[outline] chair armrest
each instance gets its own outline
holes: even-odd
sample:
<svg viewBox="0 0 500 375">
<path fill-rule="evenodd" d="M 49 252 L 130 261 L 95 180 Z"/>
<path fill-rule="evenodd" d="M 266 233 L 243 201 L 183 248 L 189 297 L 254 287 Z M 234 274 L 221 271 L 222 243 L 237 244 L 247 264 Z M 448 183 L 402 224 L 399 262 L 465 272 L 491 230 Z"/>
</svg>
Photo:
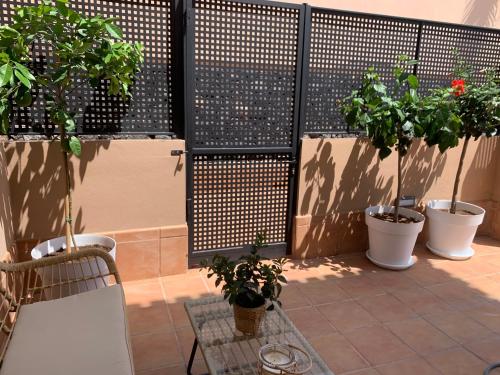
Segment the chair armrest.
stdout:
<svg viewBox="0 0 500 375">
<path fill-rule="evenodd" d="M 98 249 L 87 249 L 69 253 L 65 253 L 55 256 L 47 257 L 35 260 L 27 261 L 16 263 L 6 263 L 0 262 L 0 271 L 9 273 L 24 272 L 59 264 L 70 263 L 75 261 L 95 258 L 103 260 L 106 264 L 109 274 L 114 276 L 118 284 L 121 284 L 121 280 L 115 263 L 112 257 L 105 251 Z"/>
</svg>

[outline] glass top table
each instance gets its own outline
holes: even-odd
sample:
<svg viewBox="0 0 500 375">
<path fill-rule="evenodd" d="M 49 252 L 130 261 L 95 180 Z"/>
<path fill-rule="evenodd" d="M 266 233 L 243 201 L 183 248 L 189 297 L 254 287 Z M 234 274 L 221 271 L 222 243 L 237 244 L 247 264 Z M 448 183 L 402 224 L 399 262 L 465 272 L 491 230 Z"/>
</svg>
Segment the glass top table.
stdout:
<svg viewBox="0 0 500 375">
<path fill-rule="evenodd" d="M 260 333 L 254 337 L 244 335 L 235 329 L 232 306 L 220 296 L 204 298 L 185 302 L 185 307 L 195 334 L 195 339 L 188 367 L 188 374 L 190 374 L 192 364 L 198 345 L 211 375 L 227 374 L 258 375 L 258 353 L 261 347 L 267 344 L 279 343 L 293 345 L 305 351 L 312 358 L 312 368 L 305 374 L 310 375 L 333 375 L 321 358 L 289 319 L 280 307 L 276 305 L 273 311 L 267 311 L 261 325 Z"/>
</svg>

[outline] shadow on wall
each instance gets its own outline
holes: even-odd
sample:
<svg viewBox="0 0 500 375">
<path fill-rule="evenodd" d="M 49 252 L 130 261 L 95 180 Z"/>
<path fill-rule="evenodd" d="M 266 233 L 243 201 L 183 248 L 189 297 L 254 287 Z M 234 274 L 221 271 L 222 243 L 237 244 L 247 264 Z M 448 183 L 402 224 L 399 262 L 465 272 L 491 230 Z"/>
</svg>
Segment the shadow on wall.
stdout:
<svg viewBox="0 0 500 375">
<path fill-rule="evenodd" d="M 467 4 L 466 10 L 463 19 L 463 23 L 468 24 L 485 26 L 489 26 L 491 27 L 495 25 L 498 7 L 498 0 L 469 0 Z"/>
<path fill-rule="evenodd" d="M 403 176 L 402 191 L 403 195 L 412 195 L 416 197 L 418 205 L 420 199 L 424 198 L 426 194 L 431 188 L 433 184 L 443 173 L 447 158 L 446 154 L 441 154 L 436 146 L 430 148 L 422 141 L 415 141 L 412 145 L 408 153 L 404 159 L 403 166 Z M 423 210 L 426 202 L 421 201 L 419 207 Z"/>
<path fill-rule="evenodd" d="M 356 139 L 343 169 L 338 168 L 335 159 L 335 142 L 320 140 L 314 157 L 305 163 L 302 171 L 306 187 L 300 210 L 301 215 L 311 214 L 311 220 L 306 233 L 299 233 L 296 237 L 298 241 L 295 251 L 302 257 L 328 256 L 343 253 L 358 252 L 368 246 L 368 235 L 364 219 L 364 209 L 369 206 L 379 204 L 392 204 L 396 170 L 391 174 L 384 173 L 381 163 L 391 163 L 389 160 L 380 161 L 376 149 L 365 139 Z M 420 147 L 416 142 L 411 149 L 404 166 L 404 175 L 403 192 L 421 197 L 429 190 L 433 183 L 441 174 L 444 168 L 446 156 L 435 157 L 436 150 Z"/>
<path fill-rule="evenodd" d="M 10 196 L 8 180 L 7 163 L 4 147 L 0 145 L 0 231 L 1 229 L 0 238 L 0 258 L 5 257 L 8 251 L 12 257 L 12 251 L 15 240 L 12 218 Z"/>
<path fill-rule="evenodd" d="M 27 228 L 42 228 L 41 232 L 50 237 L 56 237 L 64 234 L 64 207 L 63 202 L 65 193 L 64 182 L 65 178 L 62 163 L 62 157 L 59 142 L 12 142 L 6 148 L 6 157 L 10 172 L 9 181 L 11 192 L 13 225 L 16 230 L 16 239 L 21 240 L 38 240 L 37 235 Z M 70 171 L 72 178 L 72 185 L 75 186 L 75 180 L 78 175 L 80 183 L 84 180 L 88 164 L 97 156 L 101 148 L 109 149 L 109 141 L 101 141 L 99 142 L 85 142 L 79 163 L 75 163 L 76 156 L 71 157 Z M 73 211 L 74 229 L 77 234 L 85 230 L 82 220 L 82 208 Z M 18 249 L 18 256 L 21 260 L 29 249 Z M 78 164 L 78 171 L 74 168 Z M 18 187 L 24 187 L 21 191 Z"/>
<path fill-rule="evenodd" d="M 498 222 L 495 204 L 496 197 L 494 196 L 495 184 L 497 180 L 495 173 L 497 160 L 497 146 L 498 140 L 496 137 L 490 138 L 483 137 L 477 141 L 477 150 L 473 157 L 471 165 L 462 175 L 462 185 L 459 194 L 466 201 L 479 205 L 486 210 L 485 218 L 482 225 L 478 229 L 478 235 L 491 235 L 497 238 L 499 233 L 496 222 Z M 480 195 L 491 197 L 488 201 L 478 198 L 478 191 L 485 192 Z M 451 190 L 450 196 L 445 199 L 451 199 Z"/>
</svg>

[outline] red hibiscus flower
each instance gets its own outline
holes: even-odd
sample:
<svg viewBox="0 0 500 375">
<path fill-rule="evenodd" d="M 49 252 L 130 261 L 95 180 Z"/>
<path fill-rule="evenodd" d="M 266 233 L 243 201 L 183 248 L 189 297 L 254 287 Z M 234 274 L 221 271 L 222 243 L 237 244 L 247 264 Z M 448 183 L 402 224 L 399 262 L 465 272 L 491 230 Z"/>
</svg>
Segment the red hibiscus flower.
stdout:
<svg viewBox="0 0 500 375">
<path fill-rule="evenodd" d="M 465 84 L 464 80 L 460 79 L 456 80 L 453 80 L 451 86 L 454 90 L 454 92 L 455 96 L 459 96 L 463 94 L 465 90 Z"/>
</svg>

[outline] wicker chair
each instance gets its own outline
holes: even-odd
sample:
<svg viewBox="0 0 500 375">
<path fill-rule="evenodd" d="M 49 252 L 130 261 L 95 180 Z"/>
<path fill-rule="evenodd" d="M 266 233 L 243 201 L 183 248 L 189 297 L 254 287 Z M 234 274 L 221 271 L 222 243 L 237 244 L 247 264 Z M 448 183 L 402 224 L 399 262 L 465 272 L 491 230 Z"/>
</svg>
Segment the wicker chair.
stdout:
<svg viewBox="0 0 500 375">
<path fill-rule="evenodd" d="M 1 284 L 0 289 L 0 326 L 1 330 L 0 347 L 0 375 L 23 374 L 33 373 L 40 374 L 121 374 L 134 374 L 125 310 L 125 303 L 120 277 L 112 257 L 102 250 L 92 249 L 35 260 L 17 263 L 0 263 Z"/>
</svg>

